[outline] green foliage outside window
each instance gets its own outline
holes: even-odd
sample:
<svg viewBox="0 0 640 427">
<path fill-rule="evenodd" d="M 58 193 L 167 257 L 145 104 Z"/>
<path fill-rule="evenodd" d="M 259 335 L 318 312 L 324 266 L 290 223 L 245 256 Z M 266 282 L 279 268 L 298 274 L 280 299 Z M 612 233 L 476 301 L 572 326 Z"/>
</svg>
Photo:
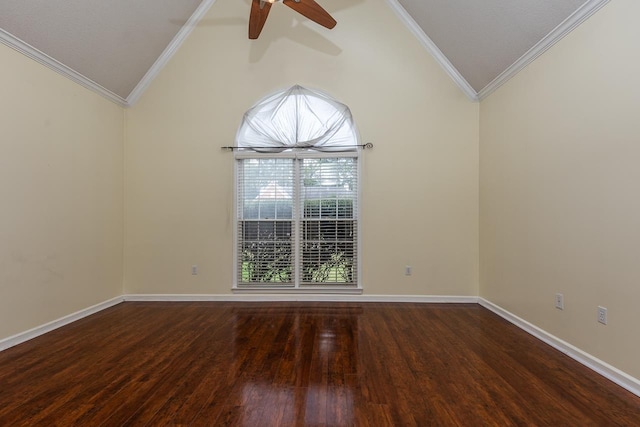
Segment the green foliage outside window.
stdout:
<svg viewBox="0 0 640 427">
<path fill-rule="evenodd" d="M 302 283 L 353 283 L 355 276 L 355 247 L 354 236 L 356 224 L 353 218 L 353 201 L 349 199 L 304 200 L 301 228 L 301 241 L 302 263 L 300 273 Z M 291 221 L 255 221 L 247 220 L 242 222 L 241 283 L 289 284 L 293 282 L 293 243 L 291 227 Z M 283 206 L 269 206 L 263 202 L 260 209 L 266 212 L 277 212 Z"/>
</svg>

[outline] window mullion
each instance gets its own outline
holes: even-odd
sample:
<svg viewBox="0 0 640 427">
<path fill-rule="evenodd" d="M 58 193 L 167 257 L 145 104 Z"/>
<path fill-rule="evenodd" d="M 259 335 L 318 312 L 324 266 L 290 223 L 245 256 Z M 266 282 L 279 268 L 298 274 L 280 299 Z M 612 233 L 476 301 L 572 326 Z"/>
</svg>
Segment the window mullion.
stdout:
<svg viewBox="0 0 640 427">
<path fill-rule="evenodd" d="M 300 159 L 295 158 L 293 162 L 293 170 L 294 174 L 293 179 L 293 192 L 292 223 L 292 228 L 294 236 L 294 258 L 293 263 L 294 267 L 294 287 L 299 289 L 300 285 L 301 248 L 300 246 L 301 232 L 301 225 L 302 223 L 300 219 L 302 211 L 301 206 L 301 184 Z"/>
<path fill-rule="evenodd" d="M 241 202 L 243 195 L 244 172 L 240 162 L 237 159 L 234 163 L 235 181 L 235 220 L 236 224 L 234 232 L 234 247 L 235 251 L 234 256 L 234 289 L 242 279 L 242 253 L 241 244 L 242 238 L 240 233 L 243 223 L 242 211 L 241 206 Z"/>
</svg>

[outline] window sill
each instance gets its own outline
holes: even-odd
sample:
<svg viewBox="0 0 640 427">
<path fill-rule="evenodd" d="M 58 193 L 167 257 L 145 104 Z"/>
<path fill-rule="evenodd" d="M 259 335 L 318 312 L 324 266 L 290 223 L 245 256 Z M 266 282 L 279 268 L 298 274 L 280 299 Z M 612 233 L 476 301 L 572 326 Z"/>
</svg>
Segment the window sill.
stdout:
<svg viewBox="0 0 640 427">
<path fill-rule="evenodd" d="M 306 286 L 301 288 L 283 287 L 246 286 L 236 287 L 231 289 L 232 293 L 237 294 L 257 294 L 261 293 L 266 294 L 338 294 L 343 295 L 347 294 L 352 295 L 361 295 L 363 292 L 362 288 L 352 287 L 329 287 L 325 286 L 319 287 L 314 287 Z"/>
</svg>

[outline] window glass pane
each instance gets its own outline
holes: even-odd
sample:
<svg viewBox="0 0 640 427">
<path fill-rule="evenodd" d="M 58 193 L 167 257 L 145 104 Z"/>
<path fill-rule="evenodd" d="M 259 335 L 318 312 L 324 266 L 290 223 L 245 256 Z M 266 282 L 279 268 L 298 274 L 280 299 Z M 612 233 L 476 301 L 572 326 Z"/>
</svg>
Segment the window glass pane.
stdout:
<svg viewBox="0 0 640 427">
<path fill-rule="evenodd" d="M 303 219 L 301 223 L 301 242 L 300 279 L 302 284 L 312 285 L 327 284 L 357 284 L 356 270 L 357 253 L 356 243 L 357 163 L 357 158 L 344 158 L 315 158 L 302 160 L 301 169 L 301 214 Z"/>
<path fill-rule="evenodd" d="M 305 218 L 355 218 L 354 204 L 357 199 L 357 167 L 356 158 L 323 158 L 303 159 L 301 169 L 301 183 L 302 213 Z"/>
<path fill-rule="evenodd" d="M 258 159 L 244 159 L 238 161 L 238 259 L 238 274 L 240 283 L 251 284 L 280 285 L 293 283 L 294 247 L 292 230 L 294 174 L 293 159 L 273 158 L 262 158 Z"/>
<path fill-rule="evenodd" d="M 242 285 L 265 286 L 352 286 L 357 284 L 357 158 L 343 157 L 295 159 L 277 158 L 238 159 L 238 283 Z"/>
<path fill-rule="evenodd" d="M 245 159 L 240 162 L 240 183 L 241 187 L 239 193 L 242 210 L 239 216 L 244 219 L 291 219 L 293 203 L 293 159 Z"/>
<path fill-rule="evenodd" d="M 245 283 L 258 283 L 284 284 L 293 282 L 293 252 L 292 227 L 291 221 L 241 221 L 239 225 L 240 247 L 240 260 L 239 264 L 240 282 Z"/>
<path fill-rule="evenodd" d="M 354 236 L 349 233 L 354 224 L 344 227 L 336 221 L 305 221 L 305 238 L 301 244 L 302 259 L 301 278 L 302 283 L 311 284 L 356 284 L 356 249 Z"/>
</svg>

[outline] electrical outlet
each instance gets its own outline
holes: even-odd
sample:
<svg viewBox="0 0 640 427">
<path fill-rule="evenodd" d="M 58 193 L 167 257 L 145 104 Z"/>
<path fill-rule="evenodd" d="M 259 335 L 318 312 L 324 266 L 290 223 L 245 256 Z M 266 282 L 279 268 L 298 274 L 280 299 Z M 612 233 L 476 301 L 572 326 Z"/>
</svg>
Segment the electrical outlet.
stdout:
<svg viewBox="0 0 640 427">
<path fill-rule="evenodd" d="M 408 265 L 406 266 L 405 267 L 405 275 L 407 276 L 411 276 L 412 274 L 412 267 Z"/>
<path fill-rule="evenodd" d="M 196 265 L 192 265 L 191 270 L 191 274 L 194 275 L 198 275 L 198 266 Z"/>
<path fill-rule="evenodd" d="M 559 293 L 558 292 L 555 296 L 555 306 L 557 309 L 564 310 L 564 299 L 563 294 Z"/>
<path fill-rule="evenodd" d="M 597 318 L 598 322 L 603 324 L 606 325 L 607 323 L 607 308 L 601 306 L 597 306 Z"/>
</svg>

